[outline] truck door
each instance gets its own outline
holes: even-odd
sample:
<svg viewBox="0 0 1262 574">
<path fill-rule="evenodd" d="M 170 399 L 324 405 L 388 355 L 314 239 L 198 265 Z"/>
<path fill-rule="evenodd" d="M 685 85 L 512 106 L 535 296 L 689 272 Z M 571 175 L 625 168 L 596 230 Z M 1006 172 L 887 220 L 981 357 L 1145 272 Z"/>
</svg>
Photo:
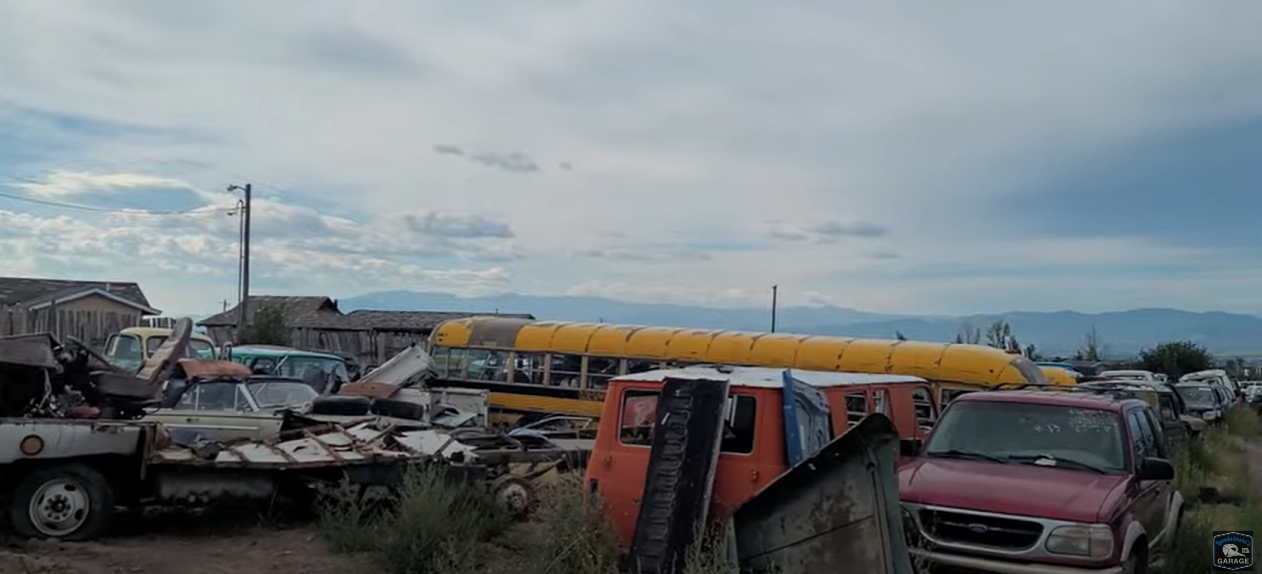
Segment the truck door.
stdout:
<svg viewBox="0 0 1262 574">
<path fill-rule="evenodd" d="M 794 378 L 790 369 L 782 373 L 783 379 L 782 407 L 785 431 L 786 451 L 789 466 L 792 467 L 813 455 L 831 441 L 832 433 L 829 406 L 823 391 Z"/>
</svg>

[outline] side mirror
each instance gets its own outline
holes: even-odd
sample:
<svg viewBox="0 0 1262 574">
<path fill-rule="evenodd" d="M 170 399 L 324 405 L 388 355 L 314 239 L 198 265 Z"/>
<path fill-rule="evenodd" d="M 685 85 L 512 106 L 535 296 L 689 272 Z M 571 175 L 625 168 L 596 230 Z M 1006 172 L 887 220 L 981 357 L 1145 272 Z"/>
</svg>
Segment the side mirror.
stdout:
<svg viewBox="0 0 1262 574">
<path fill-rule="evenodd" d="M 1172 464 L 1166 459 L 1154 458 L 1150 457 L 1142 460 L 1139 466 L 1137 474 L 1137 478 L 1142 481 L 1153 480 L 1159 481 L 1172 480 L 1175 478 L 1175 470 Z"/>
<path fill-rule="evenodd" d="M 901 456 L 910 457 L 917 457 L 923 446 L 923 441 L 920 439 L 912 438 L 910 439 L 901 439 L 899 442 Z"/>
</svg>

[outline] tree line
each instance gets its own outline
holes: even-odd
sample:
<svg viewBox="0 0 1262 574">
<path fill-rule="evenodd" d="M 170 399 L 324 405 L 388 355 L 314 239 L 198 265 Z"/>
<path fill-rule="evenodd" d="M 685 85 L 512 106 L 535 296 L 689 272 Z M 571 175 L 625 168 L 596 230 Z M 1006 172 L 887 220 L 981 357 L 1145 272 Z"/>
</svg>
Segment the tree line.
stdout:
<svg viewBox="0 0 1262 574">
<path fill-rule="evenodd" d="M 983 345 L 1019 353 L 1035 361 L 1045 361 L 1060 362 L 1068 360 L 1106 362 L 1106 349 L 1095 326 L 1083 335 L 1078 348 L 1072 356 L 1044 357 L 1033 344 L 1021 346 L 1010 324 L 1001 318 L 982 330 L 966 320 L 961 326 L 953 342 L 957 344 L 968 344 Z M 1131 368 L 1165 374 L 1175 380 L 1182 375 L 1218 367 L 1214 356 L 1203 346 L 1189 340 L 1164 341 L 1150 348 L 1144 348 L 1131 360 L 1115 362 L 1118 368 Z M 1234 358 L 1226 360 L 1222 366 L 1231 375 L 1237 377 L 1244 373 L 1245 363 L 1242 359 Z M 906 340 L 901 334 L 897 333 L 898 339 Z"/>
</svg>

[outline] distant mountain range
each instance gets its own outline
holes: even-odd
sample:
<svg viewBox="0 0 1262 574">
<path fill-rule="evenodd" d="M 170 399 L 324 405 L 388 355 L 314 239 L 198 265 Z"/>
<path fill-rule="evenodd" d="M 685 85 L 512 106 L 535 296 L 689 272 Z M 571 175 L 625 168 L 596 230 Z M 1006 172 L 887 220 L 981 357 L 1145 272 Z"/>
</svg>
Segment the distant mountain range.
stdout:
<svg viewBox="0 0 1262 574">
<path fill-rule="evenodd" d="M 1082 345 L 1085 334 L 1094 328 L 1109 356 L 1128 356 L 1163 341 L 1188 339 L 1204 345 L 1216 353 L 1255 354 L 1262 350 L 1262 318 L 1250 315 L 1219 312 L 1196 313 L 1172 309 L 1142 309 L 1094 314 L 1071 312 L 1019 312 L 951 317 L 880 314 L 833 306 L 782 306 L 777 313 L 777 331 L 809 334 L 880 338 L 895 338 L 897 332 L 912 340 L 951 341 L 965 323 L 982 330 L 998 319 L 1006 319 L 1020 344 L 1034 344 L 1044 356 L 1071 354 Z M 766 308 L 717 308 L 672 304 L 635 303 L 592 297 L 538 296 L 511 294 L 467 298 L 441 293 L 393 291 L 367 294 L 338 301 L 342 311 L 361 309 L 531 313 L 539 319 L 671 326 L 733 330 L 764 331 L 770 330 L 770 310 Z"/>
</svg>

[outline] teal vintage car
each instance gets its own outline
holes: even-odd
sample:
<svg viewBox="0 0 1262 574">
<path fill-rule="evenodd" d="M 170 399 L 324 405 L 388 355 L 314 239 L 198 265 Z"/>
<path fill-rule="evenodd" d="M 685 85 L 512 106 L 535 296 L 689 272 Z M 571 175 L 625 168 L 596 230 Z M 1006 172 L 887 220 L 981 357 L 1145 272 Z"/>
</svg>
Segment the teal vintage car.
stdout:
<svg viewBox="0 0 1262 574">
<path fill-rule="evenodd" d="M 333 354 L 301 350 L 287 347 L 268 345 L 243 345 L 231 347 L 229 351 L 229 359 L 247 366 L 256 374 L 302 379 L 322 394 L 334 393 L 344 384 L 351 380 L 343 358 Z"/>
</svg>

